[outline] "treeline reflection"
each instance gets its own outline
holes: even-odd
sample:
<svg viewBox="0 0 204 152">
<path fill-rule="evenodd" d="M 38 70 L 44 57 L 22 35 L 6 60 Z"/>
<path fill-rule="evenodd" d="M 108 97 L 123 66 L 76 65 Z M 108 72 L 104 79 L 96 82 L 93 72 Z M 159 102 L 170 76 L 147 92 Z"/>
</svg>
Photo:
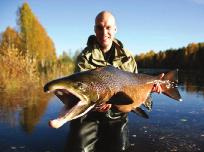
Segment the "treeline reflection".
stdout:
<svg viewBox="0 0 204 152">
<path fill-rule="evenodd" d="M 33 89 L 27 89 L 29 90 L 14 92 L 0 92 L 0 96 L 1 100 L 0 105 L 0 121 L 1 123 L 5 123 L 11 126 L 12 127 L 17 127 L 19 124 L 26 133 L 31 133 L 35 127 L 39 122 L 47 107 L 49 100 L 50 97 L 46 95 L 39 89 L 31 90 Z"/>
<path fill-rule="evenodd" d="M 41 118 L 44 114 L 47 108 L 49 100 L 51 99 L 51 96 L 49 96 L 43 92 L 42 93 L 42 88 L 36 89 L 27 88 L 29 89 L 22 91 L 4 92 L 0 92 L 0 126 L 3 122 L 3 124 L 8 124 L 12 127 L 17 127 L 18 125 L 27 133 L 32 133 L 37 124 L 39 123 Z M 184 92 L 189 93 L 197 93 L 200 95 L 204 96 L 204 72 L 202 71 L 182 71 L 180 70 L 178 74 L 179 82 L 179 86 Z M 140 71 L 139 72 L 151 74 L 156 74 L 169 71 L 170 70 L 159 69 L 161 70 L 144 69 L 140 69 Z"/>
<path fill-rule="evenodd" d="M 201 93 L 204 97 L 204 71 L 198 70 L 184 71 L 186 70 L 178 70 L 178 77 L 179 85 L 182 90 L 187 92 L 188 93 Z M 159 74 L 163 72 L 165 73 L 171 70 L 169 69 L 148 69 L 144 68 L 146 69 L 139 69 L 139 73 L 144 73 L 148 74 L 155 75 Z"/>
<path fill-rule="evenodd" d="M 198 93 L 204 96 L 204 71 L 199 71 L 200 70 L 196 71 L 179 71 L 179 82 L 183 87 L 182 89 L 182 87 L 180 88 L 187 92 L 192 93 Z"/>
</svg>

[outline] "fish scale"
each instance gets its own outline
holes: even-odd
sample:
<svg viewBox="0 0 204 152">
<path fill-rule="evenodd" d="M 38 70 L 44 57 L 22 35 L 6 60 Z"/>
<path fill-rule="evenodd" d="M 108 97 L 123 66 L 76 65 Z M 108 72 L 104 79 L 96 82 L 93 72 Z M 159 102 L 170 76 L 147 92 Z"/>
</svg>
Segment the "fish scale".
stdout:
<svg viewBox="0 0 204 152">
<path fill-rule="evenodd" d="M 176 86 L 177 81 L 176 76 L 178 71 L 171 71 L 164 75 L 153 76 L 145 74 L 133 73 L 121 70 L 112 66 L 107 66 L 92 70 L 81 72 L 76 73 L 72 75 L 54 80 L 47 83 L 44 87 L 44 92 L 53 92 L 64 103 L 74 102 L 72 104 L 68 104 L 69 108 L 67 112 L 62 116 L 50 121 L 50 125 L 55 128 L 58 128 L 68 121 L 78 118 L 84 115 L 94 108 L 103 103 L 108 103 L 113 105 L 118 111 L 125 112 L 129 112 L 133 111 L 139 114 L 144 117 L 148 117 L 140 107 L 148 98 L 155 84 L 162 86 L 161 87 L 164 95 L 176 100 L 181 101 L 181 97 L 178 90 Z"/>
</svg>

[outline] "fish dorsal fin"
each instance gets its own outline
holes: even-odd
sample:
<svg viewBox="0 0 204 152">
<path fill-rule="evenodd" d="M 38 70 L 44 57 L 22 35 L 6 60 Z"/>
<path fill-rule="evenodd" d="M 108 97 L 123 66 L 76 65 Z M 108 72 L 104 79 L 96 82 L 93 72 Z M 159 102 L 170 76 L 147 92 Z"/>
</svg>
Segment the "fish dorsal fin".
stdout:
<svg viewBox="0 0 204 152">
<path fill-rule="evenodd" d="M 116 94 L 112 96 L 108 102 L 110 104 L 121 105 L 125 105 L 132 104 L 134 102 L 131 97 L 130 97 L 126 94 L 123 92 L 117 92 Z"/>
<path fill-rule="evenodd" d="M 143 109 L 139 107 L 137 107 L 131 111 L 134 113 L 135 113 L 140 116 L 144 118 L 148 119 L 149 117 Z"/>
</svg>

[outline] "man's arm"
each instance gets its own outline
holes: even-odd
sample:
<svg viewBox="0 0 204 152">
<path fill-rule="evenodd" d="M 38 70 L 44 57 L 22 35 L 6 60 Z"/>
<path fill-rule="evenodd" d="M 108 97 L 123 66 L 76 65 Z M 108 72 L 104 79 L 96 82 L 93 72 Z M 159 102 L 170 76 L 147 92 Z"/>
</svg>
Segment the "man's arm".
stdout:
<svg viewBox="0 0 204 152">
<path fill-rule="evenodd" d="M 76 71 L 78 72 L 85 71 L 93 69 L 97 68 L 96 67 L 90 63 L 89 59 L 91 55 L 91 53 L 87 52 L 86 48 L 85 50 L 83 50 L 81 54 L 77 57 L 77 60 L 76 65 L 77 63 L 76 67 Z"/>
</svg>

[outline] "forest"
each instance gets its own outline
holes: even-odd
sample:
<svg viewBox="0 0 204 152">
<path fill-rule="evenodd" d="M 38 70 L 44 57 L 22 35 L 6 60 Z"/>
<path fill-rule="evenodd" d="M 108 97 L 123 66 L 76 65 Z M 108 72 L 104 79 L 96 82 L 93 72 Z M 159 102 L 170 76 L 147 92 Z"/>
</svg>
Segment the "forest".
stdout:
<svg viewBox="0 0 204 152">
<path fill-rule="evenodd" d="M 80 50 L 76 51 L 76 54 L 72 56 L 64 51 L 61 55 L 57 56 L 55 46 L 53 41 L 32 11 L 27 2 L 20 7 L 18 8 L 17 15 L 17 30 L 11 27 L 7 27 L 2 33 L 1 31 L 0 40 L 0 90 L 11 89 L 19 89 L 31 87 L 38 87 L 43 85 L 47 81 L 61 76 L 68 75 L 73 73 L 75 68 L 75 60 Z M 192 43 L 184 47 L 176 49 L 170 49 L 162 51 L 156 53 L 152 50 L 146 53 L 143 53 L 135 56 L 135 60 L 136 60 L 139 68 L 159 68 L 172 69 L 197 70 L 201 71 L 204 60 L 204 43 Z"/>
<path fill-rule="evenodd" d="M 55 48 L 54 43 L 38 20 L 36 16 L 35 16 L 27 3 L 24 3 L 17 11 L 17 30 L 11 27 L 7 27 L 0 35 L 0 72 L 0 90 L 9 89 L 20 89 L 29 87 L 37 87 L 44 84 L 47 81 L 54 78 L 73 73 L 74 69 L 74 62 L 72 58 L 65 51 L 61 56 L 57 57 Z"/>
<path fill-rule="evenodd" d="M 152 50 L 146 53 L 144 53 L 135 56 L 135 60 L 137 61 L 138 67 L 143 68 L 154 68 L 173 69 L 192 70 L 197 70 L 202 71 L 202 67 L 204 62 L 204 43 L 191 43 L 184 47 L 176 49 L 170 49 L 156 53 Z"/>
</svg>

